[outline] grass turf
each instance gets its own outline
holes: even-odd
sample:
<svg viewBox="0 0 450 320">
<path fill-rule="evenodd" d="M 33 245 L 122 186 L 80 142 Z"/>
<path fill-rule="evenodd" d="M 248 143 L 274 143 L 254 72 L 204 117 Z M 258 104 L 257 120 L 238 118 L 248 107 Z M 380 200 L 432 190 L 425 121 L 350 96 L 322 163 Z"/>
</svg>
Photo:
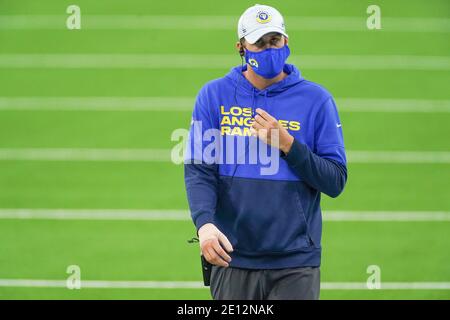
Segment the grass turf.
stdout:
<svg viewBox="0 0 450 320">
<path fill-rule="evenodd" d="M 191 222 L 0 220 L 0 279 L 66 279 L 65 269 L 70 264 L 80 264 L 83 279 L 102 280 L 123 280 L 200 281 L 198 247 L 185 243 L 195 232 Z M 224 2 L 202 0 L 195 3 L 179 1 L 169 7 L 164 2 L 89 0 L 76 1 L 86 15 L 150 14 L 155 15 L 223 15 L 235 17 L 228 30 L 92 30 L 87 28 L 74 32 L 64 30 L 65 10 L 70 3 L 55 1 L 7 1 L 0 4 L 2 15 L 56 14 L 61 16 L 62 25 L 54 30 L 36 29 L 0 30 L 0 54 L 49 53 L 123 53 L 234 54 L 235 24 L 240 13 L 254 2 L 233 0 Z M 53 162 L 0 161 L 0 208 L 187 209 L 182 168 L 168 163 Z M 351 281 L 365 282 L 367 265 L 376 264 L 382 268 L 382 280 L 392 282 L 449 281 L 449 222 L 324 222 L 322 280 L 326 282 Z M 0 111 L 0 148 L 171 148 L 170 134 L 173 129 L 188 126 L 190 112 Z M 144 96 L 193 97 L 206 81 L 223 76 L 232 66 L 226 68 L 210 69 L 84 69 L 2 68 L 0 72 L 0 95 L 7 97 L 75 97 L 108 96 L 140 97 Z M 289 16 L 364 17 L 369 1 L 271 1 L 285 15 L 293 55 L 385 55 L 450 56 L 448 33 L 404 32 L 376 31 L 289 31 Z M 336 199 L 323 197 L 323 209 L 328 210 L 395 210 L 450 211 L 449 189 L 450 169 L 449 164 L 380 164 L 349 164 L 349 182 L 343 195 Z M 434 151 L 449 151 L 449 113 L 361 113 L 341 112 L 347 150 Z M 304 76 L 325 86 L 335 97 L 449 100 L 450 73 L 446 70 L 318 70 L 299 67 Z M 207 289 L 83 289 L 79 291 L 59 288 L 0 288 L 0 298 L 81 299 L 206 299 L 210 297 Z M 445 0 L 419 1 L 379 1 L 383 17 L 434 18 L 448 19 L 449 2 Z M 322 290 L 322 299 L 450 299 L 450 290 L 375 290 L 370 291 Z M 235 66 L 241 62 L 237 56 Z"/>
</svg>

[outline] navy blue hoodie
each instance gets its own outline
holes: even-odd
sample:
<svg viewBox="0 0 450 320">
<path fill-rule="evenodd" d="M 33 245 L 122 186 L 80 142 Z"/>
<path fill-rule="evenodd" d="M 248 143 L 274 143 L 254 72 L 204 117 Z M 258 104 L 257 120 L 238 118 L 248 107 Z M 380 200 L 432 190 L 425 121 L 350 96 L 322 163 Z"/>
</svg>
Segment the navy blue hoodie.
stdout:
<svg viewBox="0 0 450 320">
<path fill-rule="evenodd" d="M 334 198 L 343 191 L 347 178 L 346 158 L 341 124 L 333 97 L 322 87 L 302 78 L 298 69 L 293 65 L 285 64 L 284 69 L 288 76 L 263 90 L 258 90 L 243 76 L 241 66 L 235 67 L 224 77 L 209 82 L 199 91 L 193 113 L 193 121 L 202 121 L 202 133 L 211 128 L 220 130 L 221 138 L 233 136 L 239 139 L 249 140 L 249 128 L 255 108 L 262 108 L 278 120 L 294 138 L 294 143 L 287 155 L 279 151 L 279 169 L 275 175 L 261 175 L 262 163 L 229 164 L 211 163 L 196 159 L 198 163 L 194 163 L 195 153 L 191 152 L 185 163 L 185 182 L 191 214 L 197 230 L 206 223 L 214 223 L 227 237 L 233 246 L 231 267 L 255 269 L 277 269 L 320 265 L 322 222 L 320 202 L 322 192 Z M 191 140 L 187 148 L 194 148 Z M 247 140 L 245 145 L 247 154 L 249 145 Z M 204 142 L 202 150 L 208 146 Z M 191 126 L 191 138 L 194 133 Z M 222 148 L 227 149 L 224 142 Z"/>
</svg>

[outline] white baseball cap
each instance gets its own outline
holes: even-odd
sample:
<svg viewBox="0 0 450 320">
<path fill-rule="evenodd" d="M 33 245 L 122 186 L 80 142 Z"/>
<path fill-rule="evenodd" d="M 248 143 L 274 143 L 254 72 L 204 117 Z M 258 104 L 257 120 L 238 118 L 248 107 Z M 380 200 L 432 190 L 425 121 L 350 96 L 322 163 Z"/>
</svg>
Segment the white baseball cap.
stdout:
<svg viewBox="0 0 450 320">
<path fill-rule="evenodd" d="M 282 34 L 286 37 L 288 37 L 285 28 L 284 20 L 280 12 L 274 8 L 269 6 L 256 4 L 245 11 L 241 16 L 238 23 L 238 35 L 239 39 L 245 37 L 245 40 L 251 44 L 253 44 L 264 35 L 270 32 L 277 32 Z"/>
</svg>

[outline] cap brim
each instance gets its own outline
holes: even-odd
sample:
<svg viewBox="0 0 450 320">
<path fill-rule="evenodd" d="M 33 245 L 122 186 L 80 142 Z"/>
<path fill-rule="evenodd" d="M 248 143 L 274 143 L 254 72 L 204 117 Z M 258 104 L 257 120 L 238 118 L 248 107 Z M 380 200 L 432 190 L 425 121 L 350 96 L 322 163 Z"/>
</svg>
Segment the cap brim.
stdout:
<svg viewBox="0 0 450 320">
<path fill-rule="evenodd" d="M 280 28 L 272 26 L 268 26 L 268 27 L 260 29 L 258 29 L 245 36 L 245 39 L 248 43 L 253 44 L 258 41 L 261 37 L 268 33 L 273 32 L 281 33 L 283 35 L 288 38 L 288 36 L 285 32 L 285 31 Z"/>
</svg>

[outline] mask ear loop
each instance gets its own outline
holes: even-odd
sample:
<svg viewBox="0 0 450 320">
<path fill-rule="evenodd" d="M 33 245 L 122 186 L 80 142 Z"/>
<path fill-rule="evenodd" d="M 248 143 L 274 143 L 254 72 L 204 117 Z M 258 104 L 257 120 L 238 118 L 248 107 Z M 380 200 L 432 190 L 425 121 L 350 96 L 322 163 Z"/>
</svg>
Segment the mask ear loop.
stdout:
<svg viewBox="0 0 450 320">
<path fill-rule="evenodd" d="M 244 60 L 245 52 L 243 48 L 242 42 L 240 42 L 241 44 L 240 51 L 239 49 L 239 54 L 241 58 L 241 72 L 245 71 L 244 70 Z M 234 94 L 235 105 L 239 105 L 237 101 L 237 89 L 239 85 L 241 79 L 239 76 L 238 82 L 235 87 Z"/>
</svg>

